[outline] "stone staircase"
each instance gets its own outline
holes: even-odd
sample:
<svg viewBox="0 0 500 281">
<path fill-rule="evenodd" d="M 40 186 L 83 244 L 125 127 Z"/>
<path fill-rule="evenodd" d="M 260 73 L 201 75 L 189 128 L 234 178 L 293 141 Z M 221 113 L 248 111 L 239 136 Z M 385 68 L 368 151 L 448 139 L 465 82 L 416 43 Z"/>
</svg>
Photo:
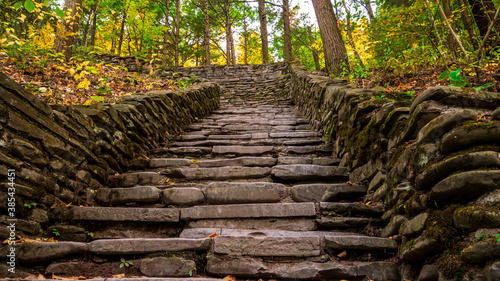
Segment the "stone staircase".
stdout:
<svg viewBox="0 0 500 281">
<path fill-rule="evenodd" d="M 317 133 L 287 99 L 230 93 L 221 99 L 221 108 L 197 123 L 187 127 L 184 133 L 168 146 L 151 152 L 151 159 L 137 159 L 131 171 L 114 176 L 108 188 L 100 189 L 89 195 L 89 206 L 58 206 L 52 212 L 54 224 L 49 229 L 57 232 L 58 243 L 23 243 L 18 249 L 18 258 L 22 265 L 42 274 L 62 276 L 108 277 L 125 273 L 126 277 L 138 276 L 155 277 L 183 277 L 204 280 L 231 275 L 241 278 L 257 279 L 262 278 L 309 280 L 400 280 L 397 263 L 397 244 L 394 240 L 378 237 L 383 206 L 361 204 L 361 199 L 366 194 L 367 186 L 349 182 L 347 169 L 338 165 L 340 160 L 332 158 L 332 147 L 323 143 L 321 134 Z"/>
</svg>

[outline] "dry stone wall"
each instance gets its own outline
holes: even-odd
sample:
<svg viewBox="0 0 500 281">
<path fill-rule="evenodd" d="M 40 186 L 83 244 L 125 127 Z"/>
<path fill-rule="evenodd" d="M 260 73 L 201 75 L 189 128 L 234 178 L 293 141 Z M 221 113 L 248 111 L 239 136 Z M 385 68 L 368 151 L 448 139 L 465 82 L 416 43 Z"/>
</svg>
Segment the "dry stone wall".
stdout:
<svg viewBox="0 0 500 281">
<path fill-rule="evenodd" d="M 20 219 L 18 225 L 21 237 L 36 236 L 41 231 L 40 225 L 49 221 L 47 210 L 52 206 L 70 202 L 74 205 L 84 204 L 86 194 L 108 183 L 108 176 L 141 166 L 143 161 L 147 161 L 149 150 L 164 147 L 174 135 L 180 133 L 182 129 L 197 118 L 201 118 L 219 106 L 220 87 L 213 83 L 202 83 L 181 91 L 168 92 L 158 91 L 128 96 L 116 104 L 98 104 L 90 106 L 66 106 L 56 105 L 50 106 L 40 101 L 2 73 L 0 73 L 0 186 L 0 202 L 7 202 L 8 169 L 15 169 L 16 207 L 16 217 Z M 8 238 L 7 227 L 0 227 L 0 238 Z M 6 204 L 2 203 L 1 208 L 6 208 Z"/>
<path fill-rule="evenodd" d="M 363 202 L 383 204 L 386 210 L 383 217 L 387 224 L 380 235 L 399 241 L 399 257 L 402 262 L 400 270 L 403 280 L 500 280 L 500 94 L 453 87 L 432 87 L 413 99 L 402 93 L 386 93 L 381 88 L 367 89 L 358 89 L 344 81 L 316 75 L 306 72 L 299 66 L 292 66 L 290 95 L 296 105 L 335 145 L 334 153 L 350 171 L 350 182 L 367 184 L 368 190 Z"/>
</svg>

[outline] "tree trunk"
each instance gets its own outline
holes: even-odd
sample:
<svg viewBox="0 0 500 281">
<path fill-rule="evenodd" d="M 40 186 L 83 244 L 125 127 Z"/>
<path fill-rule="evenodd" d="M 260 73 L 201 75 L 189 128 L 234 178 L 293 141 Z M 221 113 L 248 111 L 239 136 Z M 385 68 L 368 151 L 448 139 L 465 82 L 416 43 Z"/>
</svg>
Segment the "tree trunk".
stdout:
<svg viewBox="0 0 500 281">
<path fill-rule="evenodd" d="M 469 4 L 470 4 L 473 16 L 478 28 L 481 38 L 484 38 L 487 32 L 491 19 L 493 19 L 494 15 L 495 8 L 494 3 L 490 0 L 468 0 Z M 493 26 L 496 31 L 500 33 L 500 21 L 497 21 Z M 492 43 L 491 41 L 486 45 L 490 45 Z"/>
<path fill-rule="evenodd" d="M 308 38 L 309 36 L 310 43 L 312 50 L 313 59 L 315 64 L 315 68 L 316 70 L 320 70 L 321 69 L 320 64 L 318 52 L 313 46 L 315 42 L 315 40 L 313 36 L 311 27 L 309 25 L 308 30 Z"/>
<path fill-rule="evenodd" d="M 64 55 L 66 60 L 70 59 L 72 55 L 72 51 L 75 41 L 76 36 L 72 34 L 78 34 L 80 21 L 81 8 L 83 0 L 65 0 L 64 10 L 71 10 L 70 16 L 66 17 L 63 21 L 61 28 L 56 32 L 56 36 L 54 44 L 54 52 L 58 53 L 62 52 Z"/>
<path fill-rule="evenodd" d="M 96 26 L 97 24 L 97 13 L 100 2 L 100 0 L 97 0 L 96 5 L 93 12 L 93 18 L 91 32 L 90 30 L 91 34 L 90 33 L 91 38 L 90 45 L 93 46 L 95 45 Z"/>
<path fill-rule="evenodd" d="M 243 2 L 243 25 L 244 31 L 243 35 L 244 39 L 244 63 L 245 65 L 248 64 L 248 29 L 246 21 L 246 2 Z"/>
<path fill-rule="evenodd" d="M 457 50 L 457 45 L 451 33 L 450 32 L 446 38 L 447 45 L 449 49 L 450 50 L 454 60 L 455 62 L 457 59 L 457 55 L 456 48 Z M 448 0 L 442 0 L 443 8 L 445 15 L 447 18 L 451 18 L 450 3 L 449 4 Z"/>
<path fill-rule="evenodd" d="M 284 53 L 285 61 L 289 62 L 293 59 L 292 54 L 292 49 L 290 33 L 291 33 L 290 28 L 290 17 L 289 4 L 289 0 L 283 0 L 283 14 L 284 30 L 284 34 L 283 38 L 284 42 Z"/>
<path fill-rule="evenodd" d="M 162 63 L 162 68 L 164 68 L 167 66 L 167 62 L 168 48 L 167 50 L 168 42 L 168 37 L 169 21 L 170 1 L 168 0 L 165 1 L 166 6 L 165 13 L 165 31 L 163 40 L 163 44 Z"/>
<path fill-rule="evenodd" d="M 180 22 L 180 0 L 177 0 L 176 3 L 176 10 L 175 29 L 175 65 L 176 67 L 179 66 L 179 42 Z"/>
<path fill-rule="evenodd" d="M 269 63 L 268 39 L 267 24 L 267 17 L 265 4 L 265 0 L 258 0 L 258 8 L 260 24 L 261 37 L 262 47 L 262 62 L 265 64 Z"/>
<path fill-rule="evenodd" d="M 346 49 L 337 25 L 337 20 L 334 13 L 332 4 L 331 4 L 330 0 L 312 0 L 319 27 L 323 45 L 326 69 L 329 74 L 340 75 L 345 70 L 349 71 L 349 64 Z"/>
<path fill-rule="evenodd" d="M 226 65 L 230 65 L 232 61 L 231 58 L 231 25 L 229 11 L 229 1 L 225 0 L 224 3 L 225 26 L 226 28 Z"/>
<path fill-rule="evenodd" d="M 461 13 L 462 22 L 463 22 L 465 28 L 469 34 L 470 41 L 476 51 L 480 48 L 479 47 L 473 27 L 471 18 L 470 17 L 468 12 L 469 10 L 468 3 L 467 3 L 463 0 L 459 0 Z"/>
<path fill-rule="evenodd" d="M 362 68 L 366 68 L 365 67 L 361 58 L 357 50 L 355 43 L 353 39 L 351 26 L 350 21 L 350 12 L 345 3 L 345 0 L 342 0 L 342 3 L 345 9 L 347 16 L 346 22 L 347 28 L 347 32 L 349 40 L 349 44 L 350 44 L 355 56 L 359 62 L 359 63 Z"/>
<path fill-rule="evenodd" d="M 203 5 L 204 15 L 204 39 L 203 43 L 205 55 L 205 65 L 209 66 L 211 64 L 210 49 L 210 20 L 208 12 L 208 0 L 205 0 Z"/>
<path fill-rule="evenodd" d="M 125 26 L 125 24 L 127 16 L 127 10 L 126 8 L 123 12 L 123 16 L 120 29 L 120 33 L 118 45 L 118 56 L 122 55 L 121 54 L 121 50 L 122 48 Z"/>
</svg>

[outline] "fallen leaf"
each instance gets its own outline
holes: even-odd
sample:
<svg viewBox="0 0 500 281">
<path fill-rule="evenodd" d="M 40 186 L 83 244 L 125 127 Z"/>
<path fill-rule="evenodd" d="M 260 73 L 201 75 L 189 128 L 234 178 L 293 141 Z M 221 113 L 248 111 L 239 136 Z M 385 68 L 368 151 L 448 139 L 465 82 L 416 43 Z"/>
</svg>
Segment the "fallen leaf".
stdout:
<svg viewBox="0 0 500 281">
<path fill-rule="evenodd" d="M 215 232 L 206 237 L 209 238 L 213 238 L 219 236 L 219 234 L 218 234 Z"/>
<path fill-rule="evenodd" d="M 347 253 L 345 250 L 344 251 L 337 255 L 337 257 L 342 258 L 346 257 Z"/>
<path fill-rule="evenodd" d="M 46 279 L 43 275 L 39 274 L 37 278 L 37 280 L 46 280 Z"/>
<path fill-rule="evenodd" d="M 227 276 L 222 279 L 222 280 L 235 281 L 236 281 L 236 277 L 233 275 L 227 275 Z"/>
<path fill-rule="evenodd" d="M 58 240 L 55 240 L 54 237 L 52 237 L 48 239 L 44 242 L 58 242 Z"/>
<path fill-rule="evenodd" d="M 125 273 L 121 273 L 123 274 L 112 275 L 112 278 L 124 278 L 125 277 Z"/>
</svg>

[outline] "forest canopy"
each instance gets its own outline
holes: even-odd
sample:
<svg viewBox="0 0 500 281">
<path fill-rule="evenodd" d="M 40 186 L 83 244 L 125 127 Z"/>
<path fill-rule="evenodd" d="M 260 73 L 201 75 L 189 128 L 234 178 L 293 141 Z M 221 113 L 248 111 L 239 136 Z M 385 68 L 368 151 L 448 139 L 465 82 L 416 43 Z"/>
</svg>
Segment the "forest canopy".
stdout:
<svg viewBox="0 0 500 281">
<path fill-rule="evenodd" d="M 0 0 L 0 53 L 14 58 L 32 55 L 56 56 L 59 52 L 67 61 L 76 56 L 84 57 L 94 53 L 106 53 L 124 56 L 132 55 L 150 62 L 153 67 L 250 64 L 298 60 L 310 70 L 325 70 L 335 76 L 349 76 L 359 81 L 374 75 L 374 70 L 389 73 L 415 73 L 438 68 L 442 78 L 458 86 L 468 83 L 466 76 L 473 82 L 492 89 L 498 81 L 498 63 L 500 59 L 500 21 L 498 17 L 500 0 L 312 0 L 316 15 L 304 8 L 304 0 L 209 0 L 68 0 L 64 2 L 51 0 Z"/>
</svg>

